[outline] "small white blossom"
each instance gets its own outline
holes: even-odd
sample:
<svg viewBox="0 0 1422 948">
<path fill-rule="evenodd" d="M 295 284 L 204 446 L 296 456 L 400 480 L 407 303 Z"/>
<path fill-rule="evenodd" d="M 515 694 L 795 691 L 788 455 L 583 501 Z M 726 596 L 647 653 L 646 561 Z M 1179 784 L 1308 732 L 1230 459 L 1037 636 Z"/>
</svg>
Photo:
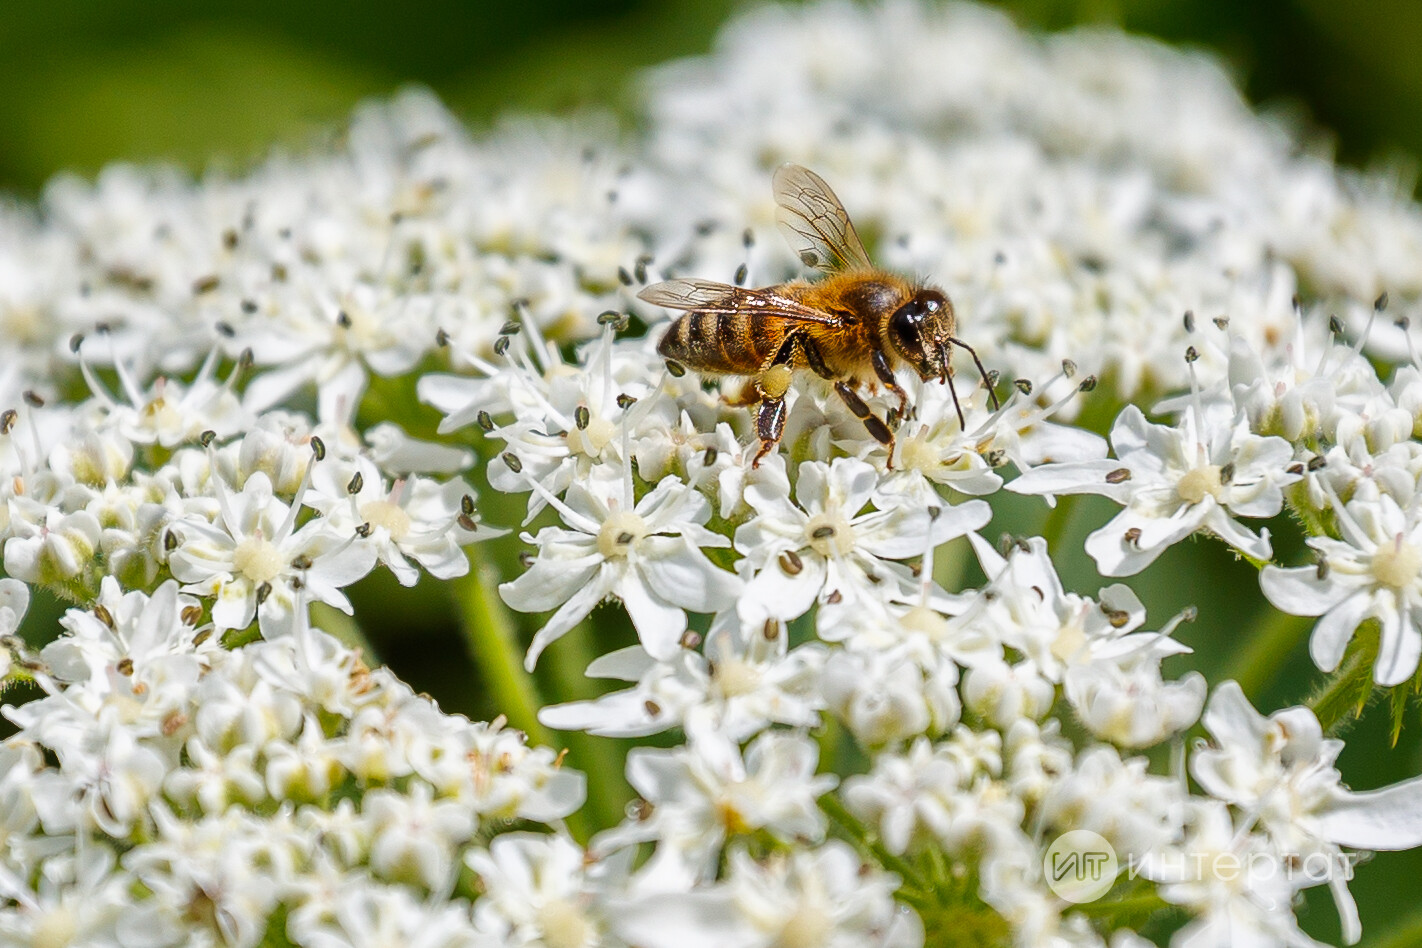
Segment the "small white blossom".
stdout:
<svg viewBox="0 0 1422 948">
<path fill-rule="evenodd" d="M 735 547 L 745 555 L 742 567 L 751 577 L 737 607 L 746 622 L 759 622 L 767 618 L 792 619 L 804 613 L 817 600 L 835 609 L 848 610 L 883 597 L 887 591 L 909 591 L 916 586 L 906 566 L 893 561 L 921 554 L 927 542 L 937 545 L 985 525 L 991 515 L 985 502 L 974 500 L 957 506 L 941 505 L 936 516 L 926 508 L 908 503 L 883 510 L 865 511 L 878 483 L 878 473 L 864 461 L 842 458 L 829 463 L 806 462 L 800 466 L 795 491 L 796 503 L 790 500 L 790 483 L 781 468 L 767 465 L 767 473 L 746 488 L 745 498 L 758 515 L 736 530 Z"/>
<path fill-rule="evenodd" d="M 1278 608 L 1293 615 L 1321 616 L 1310 638 L 1310 653 L 1320 670 L 1336 670 L 1358 625 L 1372 617 L 1382 626 L 1374 671 L 1375 681 L 1384 686 L 1398 685 L 1414 675 L 1422 652 L 1422 519 L 1415 504 L 1404 510 L 1386 493 L 1374 501 L 1335 505 L 1336 522 L 1343 539 L 1312 537 L 1306 542 L 1319 555 L 1318 565 L 1288 568 L 1269 566 L 1262 571 L 1259 582 L 1267 598 Z"/>
<path fill-rule="evenodd" d="M 673 656 L 687 627 L 685 609 L 709 613 L 736 594 L 740 584 L 736 576 L 714 566 L 700 548 L 729 546 L 727 539 L 704 528 L 711 512 L 704 498 L 673 477 L 666 478 L 634 505 L 627 478 L 603 477 L 570 486 L 565 501 L 553 502 L 569 528 L 548 527 L 524 540 L 538 545 L 539 552 L 531 567 L 520 578 L 499 587 L 505 602 L 523 612 L 556 610 L 532 641 L 525 663 L 530 671 L 544 648 L 578 623 L 610 594 L 623 601 L 644 648 L 657 659 Z"/>
<path fill-rule="evenodd" d="M 351 605 L 339 590 L 367 573 L 374 564 L 376 552 L 353 533 L 341 536 L 322 517 L 296 527 L 296 509 L 275 497 L 271 480 L 260 470 L 249 477 L 241 491 L 226 498 L 218 522 L 211 523 L 192 517 L 170 527 L 180 540 L 169 561 L 175 577 L 185 584 L 182 590 L 215 598 L 212 615 L 218 630 L 246 628 L 257 617 L 266 636 L 288 633 L 297 626 L 297 613 L 306 597 L 351 612 Z"/>
<path fill-rule="evenodd" d="M 822 837 L 826 820 L 814 801 L 838 783 L 834 775 L 814 774 L 819 755 L 817 745 L 802 735 L 774 730 L 756 737 L 742 753 L 738 746 L 717 731 L 693 732 L 686 746 L 670 751 L 635 749 L 628 756 L 627 779 L 651 807 L 650 817 L 605 831 L 594 842 L 594 852 L 607 853 L 638 842 L 657 839 L 657 848 L 644 873 L 659 886 L 674 887 L 676 880 L 705 880 L 714 872 L 716 856 L 728 839 L 761 830 L 784 840 L 814 840 Z"/>
<path fill-rule="evenodd" d="M 1257 536 L 1241 525 L 1235 516 L 1270 517 L 1281 511 L 1282 488 L 1300 477 L 1287 469 L 1293 458 L 1293 446 L 1279 437 L 1261 438 L 1251 432 L 1246 421 L 1200 410 L 1186 412 L 1182 428 L 1150 424 L 1138 408 L 1129 405 L 1117 419 L 1110 437 L 1117 459 L 1042 465 L 1027 472 L 1008 486 L 1015 492 L 1050 495 L 1084 493 L 1101 494 L 1126 506 L 1123 511 L 1087 539 L 1087 549 L 1104 575 L 1123 576 L 1140 572 L 1173 544 L 1204 528 L 1255 560 L 1267 560 L 1271 554 L 1267 532 Z"/>
<path fill-rule="evenodd" d="M 1191 773 L 1208 794 L 1236 807 L 1274 842 L 1279 852 L 1311 871 L 1328 868 L 1327 875 L 1303 880 L 1309 884 L 1328 882 L 1339 909 L 1346 941 L 1354 944 L 1362 934 L 1357 910 L 1346 887 L 1348 865 L 1339 845 L 1378 850 L 1408 849 L 1422 844 L 1422 776 L 1361 794 L 1345 788 L 1335 764 L 1344 743 L 1324 737 L 1316 716 L 1304 707 L 1288 708 L 1265 717 L 1254 710 L 1236 682 L 1225 682 L 1213 694 L 1202 721 L 1213 740 L 1196 748 L 1191 757 Z"/>
<path fill-rule="evenodd" d="M 585 730 L 592 734 L 626 737 L 643 736 L 702 719 L 734 740 L 746 740 L 773 723 L 805 727 L 817 725 L 824 700 L 820 694 L 820 673 L 827 655 L 823 645 L 809 642 L 789 650 L 787 629 L 771 619 L 758 628 L 750 628 L 732 611 L 717 615 L 706 637 L 703 654 L 686 648 L 664 661 L 655 660 L 639 645 L 602 655 L 587 668 L 587 676 L 638 682 L 635 687 L 607 694 L 595 700 L 545 707 L 538 716 L 543 724 L 556 728 Z"/>
</svg>

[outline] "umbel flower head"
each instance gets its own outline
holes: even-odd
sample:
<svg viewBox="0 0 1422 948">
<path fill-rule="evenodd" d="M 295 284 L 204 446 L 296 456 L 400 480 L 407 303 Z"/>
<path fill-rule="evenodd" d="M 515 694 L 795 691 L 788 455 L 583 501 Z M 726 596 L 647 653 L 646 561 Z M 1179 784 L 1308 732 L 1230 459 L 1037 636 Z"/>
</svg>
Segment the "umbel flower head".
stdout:
<svg viewBox="0 0 1422 948">
<path fill-rule="evenodd" d="M 1356 942 L 1376 894 L 1366 873 L 1422 843 L 1418 776 L 1356 771 L 1337 728 L 1382 691 L 1399 740 L 1412 741 L 1420 655 L 1422 209 L 1381 178 L 1347 172 L 1248 109 L 1214 60 L 1103 31 L 1032 37 L 985 7 L 895 1 L 763 8 L 735 19 L 710 55 L 645 74 L 632 132 L 600 116 L 511 121 L 476 137 L 423 91 L 361 107 L 331 150 L 277 156 L 237 178 L 127 165 L 50 182 L 35 207 L 0 207 L 0 666 L 12 735 L 0 742 L 0 940 L 7 944 L 544 946 L 555 948 L 873 946 L 1312 946 L 1330 924 Z M 668 317 L 637 292 L 669 278 L 768 288 L 811 275 L 777 234 L 772 172 L 788 161 L 831 180 L 880 266 L 942 285 L 985 373 L 958 352 L 952 389 L 909 372 L 822 379 L 801 340 L 768 389 L 666 365 L 657 351 Z M 485 724 L 447 712 L 378 664 L 380 645 L 414 630 L 368 611 L 382 571 L 427 603 L 453 603 L 480 680 L 463 696 L 493 708 Z M 1064 896 L 1053 841 L 1083 829 L 1110 846 L 1123 870 L 1086 906 Z M 1317 681 L 1296 674 L 1280 614 L 1319 617 L 1308 641 Z M 706 347 L 769 329 L 760 318 L 696 322 Z M 779 446 L 764 457 L 748 401 L 770 392 Z M 850 233 L 833 206 L 800 221 Z M 1088 526 L 1085 493 L 1119 506 Z M 606 736 L 633 742 L 620 778 Z M 1122 582 L 1083 584 L 1072 559 Z M 1228 624 L 1228 654 L 1199 629 Z M 577 674 L 622 684 L 583 691 Z"/>
</svg>

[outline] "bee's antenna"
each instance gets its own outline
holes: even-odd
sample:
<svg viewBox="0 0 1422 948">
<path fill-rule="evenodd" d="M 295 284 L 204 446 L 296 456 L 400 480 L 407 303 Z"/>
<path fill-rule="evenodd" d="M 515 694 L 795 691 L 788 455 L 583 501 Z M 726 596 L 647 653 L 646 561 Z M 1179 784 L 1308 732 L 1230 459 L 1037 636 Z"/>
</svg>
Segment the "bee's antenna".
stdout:
<svg viewBox="0 0 1422 948">
<path fill-rule="evenodd" d="M 959 339 L 950 336 L 947 341 L 951 344 L 956 345 L 970 353 L 987 389 L 989 397 L 994 410 L 998 410 L 1001 406 L 994 389 L 990 376 L 976 352 L 971 346 Z"/>
<path fill-rule="evenodd" d="M 950 348 L 946 346 L 940 346 L 940 353 L 943 371 L 942 380 L 948 385 L 953 402 L 960 424 L 960 431 L 966 434 L 966 419 L 957 394 L 949 364 Z"/>
</svg>

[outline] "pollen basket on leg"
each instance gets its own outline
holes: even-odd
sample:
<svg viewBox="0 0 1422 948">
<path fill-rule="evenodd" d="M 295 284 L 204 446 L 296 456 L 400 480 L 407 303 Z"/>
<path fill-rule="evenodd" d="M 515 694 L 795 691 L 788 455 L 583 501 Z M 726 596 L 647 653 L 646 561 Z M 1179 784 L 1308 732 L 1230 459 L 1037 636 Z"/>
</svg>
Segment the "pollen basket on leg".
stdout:
<svg viewBox="0 0 1422 948">
<path fill-rule="evenodd" d="M 775 365 L 766 370 L 759 378 L 759 388 L 765 396 L 771 398 L 780 398 L 788 391 L 793 377 L 793 371 L 789 365 Z"/>
</svg>

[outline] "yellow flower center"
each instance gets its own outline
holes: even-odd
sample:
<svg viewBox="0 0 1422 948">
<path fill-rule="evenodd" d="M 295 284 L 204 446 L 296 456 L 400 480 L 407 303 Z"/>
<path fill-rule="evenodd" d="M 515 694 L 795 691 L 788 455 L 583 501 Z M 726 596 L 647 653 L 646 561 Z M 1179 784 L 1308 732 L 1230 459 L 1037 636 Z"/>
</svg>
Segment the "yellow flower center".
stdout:
<svg viewBox="0 0 1422 948">
<path fill-rule="evenodd" d="M 1218 499 L 1222 484 L 1221 477 L 1221 467 L 1217 465 L 1205 465 L 1191 470 L 1181 477 L 1176 486 L 1176 492 L 1181 499 L 1190 504 L 1198 504 L 1207 496 L 1212 496 Z"/>
<path fill-rule="evenodd" d="M 586 917 L 575 904 L 565 899 L 551 899 L 543 905 L 538 914 L 543 937 L 543 943 L 550 948 L 582 948 L 590 943 L 593 933 Z"/>
<path fill-rule="evenodd" d="M 946 637 L 948 629 L 948 623 L 941 615 L 921 605 L 914 607 L 905 614 L 901 620 L 903 627 L 910 631 L 922 634 L 930 640 L 936 642 L 941 641 Z"/>
<path fill-rule="evenodd" d="M 411 526 L 412 521 L 408 513 L 397 504 L 385 499 L 380 499 L 361 504 L 359 508 L 362 519 L 373 527 L 384 528 L 393 539 L 398 541 L 406 536 Z"/>
<path fill-rule="evenodd" d="M 633 545 L 648 534 L 646 522 L 637 513 L 630 512 L 614 512 L 604 523 L 598 535 L 597 546 L 600 553 L 606 558 L 625 557 Z"/>
<path fill-rule="evenodd" d="M 1087 638 L 1083 629 L 1079 623 L 1073 621 L 1059 628 L 1058 633 L 1051 646 L 1051 653 L 1055 658 L 1064 663 L 1070 662 L 1075 656 L 1079 655 L 1087 643 Z"/>
<path fill-rule="evenodd" d="M 239 543 L 233 553 L 234 568 L 256 584 L 268 582 L 281 574 L 288 564 L 276 546 L 261 536 L 255 536 Z"/>
<path fill-rule="evenodd" d="M 603 450 L 617 435 L 617 426 L 606 418 L 594 416 L 589 419 L 586 429 L 576 430 L 572 433 L 573 448 L 590 457 L 600 456 Z"/>
<path fill-rule="evenodd" d="M 818 904 L 821 900 L 805 898 L 797 905 L 795 911 L 786 921 L 773 945 L 777 948 L 816 948 L 829 943 L 834 925 L 831 913 L 826 905 Z"/>
<path fill-rule="evenodd" d="M 942 462 L 938 451 L 929 441 L 926 437 L 915 437 L 901 443 L 899 455 L 899 463 L 902 468 L 910 470 L 927 471 L 932 470 L 940 466 Z"/>
<path fill-rule="evenodd" d="M 1372 558 L 1372 572 L 1380 584 L 1399 589 L 1412 585 L 1417 579 L 1422 567 L 1422 550 L 1412 544 L 1404 542 L 1399 534 L 1395 542 L 1379 546 Z"/>
<path fill-rule="evenodd" d="M 854 549 L 854 533 L 850 523 L 837 510 L 813 515 L 806 526 L 806 538 L 809 546 L 822 557 L 845 556 Z"/>
<path fill-rule="evenodd" d="M 721 695 L 728 698 L 755 692 L 760 683 L 760 676 L 754 667 L 734 657 L 729 657 L 717 663 L 714 669 L 714 678 L 715 684 Z"/>
</svg>

